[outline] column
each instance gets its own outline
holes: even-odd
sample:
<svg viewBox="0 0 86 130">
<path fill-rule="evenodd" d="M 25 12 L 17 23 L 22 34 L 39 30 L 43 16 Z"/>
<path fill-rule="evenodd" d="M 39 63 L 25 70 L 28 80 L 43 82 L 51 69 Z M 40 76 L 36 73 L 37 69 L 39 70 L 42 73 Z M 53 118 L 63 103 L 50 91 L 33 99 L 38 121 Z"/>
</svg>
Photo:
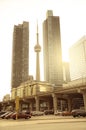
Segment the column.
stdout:
<svg viewBox="0 0 86 130">
<path fill-rule="evenodd" d="M 48 110 L 50 110 L 50 101 L 48 101 L 47 104 Z"/>
<path fill-rule="evenodd" d="M 22 111 L 22 102 L 19 102 L 19 111 Z"/>
<path fill-rule="evenodd" d="M 29 109 L 31 112 L 33 109 L 33 104 L 34 103 L 30 102 Z"/>
<path fill-rule="evenodd" d="M 84 91 L 83 94 L 84 106 L 86 112 L 86 91 Z"/>
<path fill-rule="evenodd" d="M 68 111 L 71 111 L 72 109 L 72 99 L 68 97 L 67 102 L 68 100 Z"/>
<path fill-rule="evenodd" d="M 35 96 L 36 106 L 36 111 L 39 111 L 39 97 L 37 96 Z"/>
<path fill-rule="evenodd" d="M 54 114 L 57 110 L 57 96 L 53 93 L 52 95 L 53 99 L 53 102 Z"/>
</svg>

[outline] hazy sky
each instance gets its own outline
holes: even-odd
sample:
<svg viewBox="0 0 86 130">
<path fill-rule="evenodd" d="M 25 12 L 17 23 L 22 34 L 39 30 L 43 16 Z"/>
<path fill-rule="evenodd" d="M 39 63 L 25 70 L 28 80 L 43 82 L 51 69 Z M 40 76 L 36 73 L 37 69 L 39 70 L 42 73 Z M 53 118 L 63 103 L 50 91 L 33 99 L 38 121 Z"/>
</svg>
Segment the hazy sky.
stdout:
<svg viewBox="0 0 86 130">
<path fill-rule="evenodd" d="M 68 60 L 68 51 L 69 47 L 77 41 L 83 36 L 86 34 L 86 0 L 0 0 L 0 46 L 1 44 L 0 51 L 0 99 L 2 99 L 2 98 L 5 94 L 10 93 L 11 89 L 11 77 L 12 53 L 12 49 L 13 31 L 14 25 L 21 24 L 24 22 L 22 21 L 26 21 L 30 22 L 30 55 L 31 53 L 30 61 L 30 74 L 35 76 L 35 62 L 34 64 L 35 58 L 34 47 L 36 43 L 36 24 L 38 19 L 39 31 L 39 42 L 42 47 L 42 24 L 43 22 L 46 18 L 46 11 L 49 10 L 53 10 L 53 15 L 58 16 L 60 16 L 60 22 L 61 34 L 61 38 L 63 54 L 63 58 L 64 60 Z M 43 69 L 42 63 L 44 61 L 41 61 L 41 73 L 43 73 Z M 41 54 L 41 58 L 42 60 L 42 51 Z"/>
</svg>

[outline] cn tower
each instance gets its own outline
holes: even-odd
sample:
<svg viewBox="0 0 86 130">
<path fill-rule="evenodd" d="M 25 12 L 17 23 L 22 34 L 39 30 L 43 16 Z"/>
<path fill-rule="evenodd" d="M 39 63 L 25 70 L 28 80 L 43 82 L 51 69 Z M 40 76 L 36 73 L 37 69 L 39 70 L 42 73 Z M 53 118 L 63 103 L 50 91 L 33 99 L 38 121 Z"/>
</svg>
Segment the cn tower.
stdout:
<svg viewBox="0 0 86 130">
<path fill-rule="evenodd" d="M 34 50 L 36 53 L 36 80 L 39 81 L 40 81 L 40 66 L 39 53 L 41 50 L 41 46 L 39 45 L 39 41 L 38 28 L 38 23 L 37 26 L 37 35 L 36 33 L 37 37 L 37 43 L 34 48 Z"/>
</svg>

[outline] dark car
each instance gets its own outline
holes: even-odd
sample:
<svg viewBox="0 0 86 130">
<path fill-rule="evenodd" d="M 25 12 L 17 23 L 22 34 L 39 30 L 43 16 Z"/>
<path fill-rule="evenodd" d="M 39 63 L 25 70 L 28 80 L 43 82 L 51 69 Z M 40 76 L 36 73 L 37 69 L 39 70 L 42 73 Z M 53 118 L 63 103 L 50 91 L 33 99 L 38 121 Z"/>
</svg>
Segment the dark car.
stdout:
<svg viewBox="0 0 86 130">
<path fill-rule="evenodd" d="M 46 115 L 50 115 L 54 114 L 54 111 L 52 110 L 45 110 L 44 113 Z"/>
<path fill-rule="evenodd" d="M 76 110 L 72 110 L 72 112 L 71 112 L 73 117 L 79 117 L 80 116 L 85 117 L 86 115 L 86 111 L 84 110 L 78 109 L 74 109 Z"/>
<path fill-rule="evenodd" d="M 19 112 L 18 115 L 15 111 L 14 115 L 13 113 L 11 117 L 12 119 L 16 119 L 17 116 L 18 119 L 25 118 L 23 119 L 27 119 L 31 118 L 31 114 L 27 114 L 22 112 Z"/>
</svg>

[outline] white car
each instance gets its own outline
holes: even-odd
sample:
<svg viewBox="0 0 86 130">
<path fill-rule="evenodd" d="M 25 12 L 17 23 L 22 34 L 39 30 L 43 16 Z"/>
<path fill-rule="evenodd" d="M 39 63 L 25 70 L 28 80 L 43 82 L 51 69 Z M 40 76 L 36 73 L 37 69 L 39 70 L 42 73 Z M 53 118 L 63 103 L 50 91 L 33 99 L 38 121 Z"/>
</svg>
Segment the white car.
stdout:
<svg viewBox="0 0 86 130">
<path fill-rule="evenodd" d="M 31 114 L 33 116 L 39 116 L 44 115 L 44 112 L 38 111 L 32 111 Z"/>
<path fill-rule="evenodd" d="M 60 110 L 56 110 L 58 111 L 55 111 L 54 115 L 62 115 L 62 111 Z"/>
</svg>

